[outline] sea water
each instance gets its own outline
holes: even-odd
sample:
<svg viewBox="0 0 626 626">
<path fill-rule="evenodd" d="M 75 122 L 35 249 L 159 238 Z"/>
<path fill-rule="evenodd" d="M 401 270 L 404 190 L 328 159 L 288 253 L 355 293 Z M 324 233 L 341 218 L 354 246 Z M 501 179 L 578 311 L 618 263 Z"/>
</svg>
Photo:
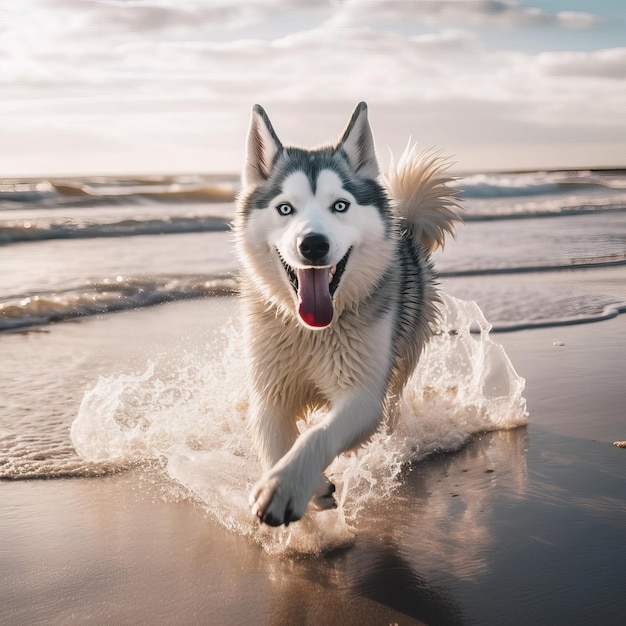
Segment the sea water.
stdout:
<svg viewBox="0 0 626 626">
<path fill-rule="evenodd" d="M 24 328 L 72 318 L 153 305 L 172 300 L 230 294 L 237 290 L 233 278 L 238 268 L 228 230 L 233 214 L 236 177 L 185 176 L 124 179 L 0 180 L 0 330 Z M 477 301 L 496 330 L 517 326 L 599 317 L 624 303 L 611 293 L 588 293 L 567 280 L 568 272 L 593 268 L 608 269 L 626 264 L 626 173 L 618 171 L 531 172 L 514 174 L 476 174 L 460 178 L 455 183 L 461 188 L 466 225 L 459 229 L 458 242 L 450 241 L 444 252 L 434 255 L 437 268 L 453 294 Z M 529 287 L 523 274 L 544 275 Z M 487 281 L 467 280 L 489 276 Z"/>
<path fill-rule="evenodd" d="M 56 181 L 4 181 L 0 186 L 0 349 L 4 371 L 0 371 L 0 479 L 91 475 L 147 464 L 165 481 L 165 498 L 179 489 L 234 532 L 245 534 L 271 551 L 314 551 L 349 542 L 361 510 L 393 494 L 402 478 L 402 468 L 436 451 L 457 450 L 476 432 L 513 427 L 525 422 L 523 384 L 497 342 L 497 331 L 598 320 L 626 310 L 623 267 L 626 263 L 626 173 L 595 171 L 469 175 L 456 182 L 464 190 L 465 224 L 435 260 L 446 296 L 445 323 L 428 346 L 403 397 L 402 419 L 394 434 L 379 433 L 359 453 L 340 457 L 327 470 L 337 487 L 338 510 L 309 515 L 302 523 L 271 533 L 253 522 L 246 497 L 260 473 L 244 421 L 247 405 L 236 293 L 236 265 L 228 225 L 233 216 L 235 177 L 166 177 L 134 180 L 105 178 Z M 101 323 L 72 326 L 60 322 L 190 298 L 224 302 L 227 313 L 218 324 L 210 316 L 196 323 L 207 328 L 189 347 L 174 342 L 149 349 L 129 367 L 121 353 L 131 325 L 115 322 L 116 316 L 103 317 Z M 98 360 L 87 362 L 80 345 L 99 350 Z M 160 324 L 177 324 L 163 309 Z M 35 356 L 26 363 L 21 356 L 27 347 Z M 50 344 L 45 354 L 36 345 Z"/>
</svg>

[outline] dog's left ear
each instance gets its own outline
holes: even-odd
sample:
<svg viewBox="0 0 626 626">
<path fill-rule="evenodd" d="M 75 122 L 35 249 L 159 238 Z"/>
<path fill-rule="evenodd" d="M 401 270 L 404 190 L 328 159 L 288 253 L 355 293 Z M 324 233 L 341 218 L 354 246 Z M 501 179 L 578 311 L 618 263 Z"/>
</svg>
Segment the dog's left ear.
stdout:
<svg viewBox="0 0 626 626">
<path fill-rule="evenodd" d="M 375 152 L 373 137 L 367 116 L 367 106 L 365 102 L 361 102 L 357 106 L 343 134 L 339 145 L 345 152 L 351 165 L 355 172 L 364 177 L 374 179 L 379 176 L 379 168 Z"/>
<path fill-rule="evenodd" d="M 264 109 L 258 104 L 253 107 L 247 141 L 247 148 L 242 182 L 244 187 L 254 186 L 264 181 L 269 177 L 276 155 L 282 151 L 283 147 L 274 130 Z"/>
</svg>

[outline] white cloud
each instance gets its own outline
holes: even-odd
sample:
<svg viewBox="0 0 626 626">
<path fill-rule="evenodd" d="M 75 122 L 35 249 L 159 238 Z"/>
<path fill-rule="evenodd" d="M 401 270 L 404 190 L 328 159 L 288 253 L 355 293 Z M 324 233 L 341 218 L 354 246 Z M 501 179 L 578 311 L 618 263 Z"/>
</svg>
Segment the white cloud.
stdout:
<svg viewBox="0 0 626 626">
<path fill-rule="evenodd" d="M 402 22 L 408 20 L 432 26 L 452 25 L 493 26 L 512 28 L 527 28 L 551 26 L 570 28 L 586 28 L 597 23 L 600 19 L 589 13 L 568 11 L 555 13 L 548 13 L 539 8 L 523 6 L 516 0 L 416 0 L 412 1 L 400 0 L 345 0 L 334 19 L 342 23 L 379 20 Z"/>
<path fill-rule="evenodd" d="M 89 31 L 96 30 L 100 33 L 116 34 L 141 33 L 145 34 L 184 31 L 236 29 L 293 11 L 317 11 L 326 9 L 331 3 L 312 0 L 21 0 L 23 12 L 29 5 L 31 14 L 33 9 L 46 11 L 49 16 L 63 16 L 73 22 L 77 21 Z M 81 35 L 80 28 L 75 33 Z"/>
<path fill-rule="evenodd" d="M 626 47 L 600 50 L 586 53 L 580 52 L 543 53 L 538 56 L 538 63 L 546 74 L 554 76 L 605 78 L 621 80 L 626 78 Z"/>
<path fill-rule="evenodd" d="M 576 29 L 587 28 L 596 25 L 601 22 L 600 18 L 592 14 L 574 11 L 564 11 L 557 14 L 557 23 L 563 27 Z"/>
<path fill-rule="evenodd" d="M 489 49 L 471 24 L 580 26 L 589 23 L 584 16 L 531 10 L 515 2 L 407 2 L 371 0 L 352 0 L 344 4 L 307 2 L 303 14 L 295 0 L 260 0 L 254 2 L 147 0 L 97 2 L 73 0 L 26 0 L 4 6 L 4 30 L 0 30 L 0 125 L 6 166 L 19 170 L 27 160 L 41 168 L 47 157 L 54 165 L 66 145 L 67 158 L 87 169 L 123 169 L 118 159 L 139 170 L 164 164 L 156 169 L 193 169 L 194 161 L 238 169 L 251 104 L 264 103 L 288 142 L 319 143 L 339 133 L 355 103 L 367 99 L 379 141 L 400 148 L 410 133 L 429 144 L 442 144 L 451 152 L 468 153 L 484 144 L 503 149 L 493 166 L 501 166 L 518 155 L 515 146 L 536 143 L 572 146 L 573 138 L 601 145 L 626 141 L 626 129 L 622 120 L 626 104 L 626 48 L 586 51 L 526 53 Z M 290 14 L 277 30 L 260 30 L 268 15 L 274 23 L 281 8 Z M 228 36 L 214 36 L 216 24 L 231 28 Z M 430 28 L 408 28 L 413 23 L 432 23 Z M 259 31 L 247 28 L 256 19 Z M 564 159 L 573 156 L 564 148 Z"/>
</svg>

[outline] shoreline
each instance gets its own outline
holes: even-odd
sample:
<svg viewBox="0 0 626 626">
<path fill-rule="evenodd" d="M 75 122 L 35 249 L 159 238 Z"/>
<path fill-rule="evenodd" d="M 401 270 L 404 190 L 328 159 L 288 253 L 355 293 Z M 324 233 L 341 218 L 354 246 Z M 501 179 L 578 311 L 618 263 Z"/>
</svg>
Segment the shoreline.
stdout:
<svg viewBox="0 0 626 626">
<path fill-rule="evenodd" d="M 460 273 L 452 271 L 442 271 L 439 276 L 443 290 L 454 296 L 460 280 L 464 281 L 463 293 L 458 296 L 463 298 L 466 292 L 471 292 L 467 281 L 475 281 L 478 286 L 485 280 L 496 281 L 500 284 L 504 281 L 514 281 L 518 284 L 530 283 L 540 285 L 553 281 L 556 271 L 562 283 L 581 287 L 598 296 L 609 296 L 616 301 L 605 306 L 601 312 L 578 317 L 552 318 L 514 322 L 493 322 L 491 332 L 499 337 L 506 333 L 545 328 L 600 323 L 626 313 L 626 260 L 608 266 L 588 267 L 575 269 L 567 267 L 534 272 L 489 270 L 478 273 Z M 195 301 L 198 306 L 209 299 L 223 299 L 228 300 L 237 293 L 236 272 L 217 272 L 211 275 L 191 276 L 180 288 L 180 294 L 177 299 L 172 299 L 172 293 L 159 293 L 156 289 L 160 283 L 142 285 L 143 289 L 148 291 L 148 295 L 135 296 L 125 305 L 118 296 L 110 301 L 111 310 L 102 310 L 108 303 L 101 298 L 95 302 L 85 295 L 84 311 L 77 311 L 76 298 L 68 300 L 66 313 L 55 298 L 58 294 L 54 292 L 49 297 L 54 306 L 49 313 L 39 311 L 34 317 L 34 321 L 8 317 L 2 318 L 3 307 L 19 306 L 24 307 L 21 296 L 0 303 L 0 338 L 12 333 L 46 332 L 60 324 L 94 320 L 114 314 L 134 314 L 144 309 L 166 306 L 174 306 L 186 300 Z M 106 286 L 115 296 L 124 295 L 125 282 Z M 80 289 L 67 290 L 69 294 L 80 293 Z M 40 308 L 42 303 L 35 301 Z M 46 315 L 52 318 L 46 321 Z"/>
</svg>

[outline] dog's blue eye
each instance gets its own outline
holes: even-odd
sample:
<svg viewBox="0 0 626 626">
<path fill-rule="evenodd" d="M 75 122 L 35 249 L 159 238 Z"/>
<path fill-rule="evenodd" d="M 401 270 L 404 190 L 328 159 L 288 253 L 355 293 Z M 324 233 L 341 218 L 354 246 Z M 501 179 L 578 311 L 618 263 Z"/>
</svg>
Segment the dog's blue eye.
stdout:
<svg viewBox="0 0 626 626">
<path fill-rule="evenodd" d="M 340 212 L 338 213 L 344 212 L 349 208 L 350 204 L 348 201 L 342 200 L 337 200 L 332 206 L 332 210 L 335 212 Z"/>
<path fill-rule="evenodd" d="M 294 211 L 293 207 L 288 203 L 280 203 L 276 208 L 276 209 L 280 215 L 285 216 L 292 214 Z"/>
</svg>

